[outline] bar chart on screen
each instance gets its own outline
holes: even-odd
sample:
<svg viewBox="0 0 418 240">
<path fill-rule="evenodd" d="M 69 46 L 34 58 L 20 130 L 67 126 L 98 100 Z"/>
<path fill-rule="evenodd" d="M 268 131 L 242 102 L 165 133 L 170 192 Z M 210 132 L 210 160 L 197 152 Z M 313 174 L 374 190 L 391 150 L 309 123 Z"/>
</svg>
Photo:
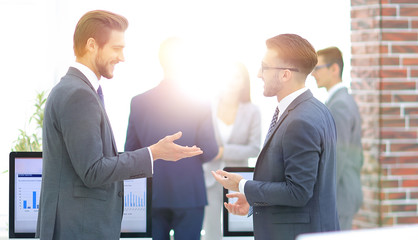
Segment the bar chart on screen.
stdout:
<svg viewBox="0 0 418 240">
<path fill-rule="evenodd" d="M 124 211 L 122 225 L 122 232 L 136 230 L 137 232 L 139 226 L 143 226 L 144 229 L 139 229 L 141 231 L 145 231 L 146 229 L 146 177 L 141 179 L 125 180 L 124 183 Z"/>
<path fill-rule="evenodd" d="M 16 217 L 22 221 L 27 221 L 27 224 L 32 225 L 26 227 L 35 228 L 36 226 L 36 221 L 38 213 L 39 207 L 39 200 L 42 178 L 42 174 L 29 174 L 16 174 L 16 183 L 15 188 L 16 193 L 15 204 L 17 206 L 16 211 Z"/>
</svg>

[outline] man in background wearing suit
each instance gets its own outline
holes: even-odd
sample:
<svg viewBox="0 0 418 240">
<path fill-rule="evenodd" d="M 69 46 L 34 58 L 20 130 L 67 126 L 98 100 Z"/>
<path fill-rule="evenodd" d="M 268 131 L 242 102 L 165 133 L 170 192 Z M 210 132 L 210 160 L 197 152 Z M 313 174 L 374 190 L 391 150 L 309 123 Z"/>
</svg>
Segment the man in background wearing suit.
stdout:
<svg viewBox="0 0 418 240">
<path fill-rule="evenodd" d="M 330 110 L 335 121 L 337 130 L 337 169 L 336 173 L 337 189 L 337 207 L 341 229 L 346 230 L 351 229 L 353 218 L 361 206 L 363 197 L 362 198 L 361 180 L 360 175 L 363 162 L 363 158 L 361 138 L 361 117 L 356 103 L 353 97 L 349 94 L 347 89 L 342 82 L 343 60 L 341 51 L 335 47 L 330 47 L 317 52 L 318 56 L 318 62 L 312 73 L 316 80 L 319 87 L 325 87 L 329 94 L 328 98 L 325 104 Z"/>
<path fill-rule="evenodd" d="M 41 189 L 40 208 L 38 216 L 37 235 L 41 239 L 119 239 L 123 212 L 123 179 L 151 177 L 153 160 L 162 159 L 175 161 L 185 157 L 190 157 L 202 153 L 198 147 L 183 147 L 172 142 L 180 138 L 181 133 L 168 136 L 147 148 L 119 155 L 110 124 L 104 106 L 103 97 L 99 81 L 101 77 L 112 78 L 114 67 L 118 62 L 123 61 L 124 33 L 129 23 L 124 17 L 107 11 L 91 11 L 82 16 L 76 27 L 74 35 L 74 49 L 76 61 L 61 80 L 52 90 L 48 98 L 45 109 L 43 131 L 43 176 Z"/>
<path fill-rule="evenodd" d="M 202 155 L 183 159 L 177 162 L 156 161 L 154 167 L 152 198 L 152 234 L 154 240 L 170 240 L 169 231 L 174 228 L 174 239 L 185 240 L 199 240 L 202 227 L 204 212 L 204 208 L 207 203 L 207 198 L 202 164 L 216 157 L 218 148 L 213 127 L 210 103 L 204 104 L 198 100 L 191 98 L 179 87 L 185 76 L 183 71 L 185 66 L 182 61 L 187 53 L 183 40 L 174 37 L 167 39 L 160 45 L 159 58 L 164 74 L 164 79 L 154 88 L 133 98 L 131 102 L 131 109 L 125 146 L 125 150 L 134 150 L 143 147 L 165 135 L 179 130 L 183 132 L 183 136 L 177 143 L 188 146 L 197 145 L 204 151 Z"/>
<path fill-rule="evenodd" d="M 212 173 L 216 180 L 222 184 L 227 189 L 240 192 L 226 195 L 230 198 L 239 198 L 235 203 L 224 203 L 225 207 L 233 214 L 253 216 L 254 234 L 256 240 L 278 239 L 283 240 L 293 240 L 301 233 L 332 231 L 339 229 L 338 218 L 336 207 L 335 159 L 336 155 L 336 131 L 334 122 L 330 112 L 325 105 L 318 101 L 305 86 L 306 79 L 316 65 L 317 61 L 317 55 L 311 44 L 306 40 L 295 34 L 283 34 L 266 40 L 267 51 L 262 61 L 262 65 L 257 76 L 264 81 L 264 96 L 277 98 L 278 106 L 274 115 L 263 147 L 256 163 L 253 180 L 246 181 L 242 176 L 220 170 Z"/>
</svg>

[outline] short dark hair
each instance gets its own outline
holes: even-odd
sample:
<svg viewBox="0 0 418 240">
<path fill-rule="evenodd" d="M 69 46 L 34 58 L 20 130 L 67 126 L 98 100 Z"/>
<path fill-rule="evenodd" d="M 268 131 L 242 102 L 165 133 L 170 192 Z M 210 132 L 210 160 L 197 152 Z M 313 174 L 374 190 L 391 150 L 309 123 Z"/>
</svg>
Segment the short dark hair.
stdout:
<svg viewBox="0 0 418 240">
<path fill-rule="evenodd" d="M 101 10 L 95 10 L 88 12 L 81 17 L 76 26 L 73 39 L 74 44 L 73 46 L 74 52 L 77 57 L 80 57 L 84 55 L 86 51 L 85 47 L 88 39 L 90 38 L 94 38 L 98 44 L 101 49 L 109 40 L 111 31 L 115 30 L 124 32 L 128 26 L 128 20 L 124 17 L 120 15 L 107 11 Z"/>
<path fill-rule="evenodd" d="M 327 48 L 320 50 L 317 52 L 318 56 L 322 56 L 324 60 L 324 63 L 327 64 L 335 63 L 339 65 L 340 69 L 340 77 L 342 77 L 343 68 L 344 66 L 343 60 L 342 53 L 337 47 L 330 47 L 328 48 Z"/>
<path fill-rule="evenodd" d="M 299 69 L 300 72 L 307 75 L 311 73 L 313 69 L 316 65 L 318 60 L 316 51 L 310 43 L 305 39 L 295 34 L 282 34 L 271 38 L 266 41 L 267 48 L 273 50 L 277 51 L 280 58 L 287 63 L 291 65 L 287 67 L 293 67 Z"/>
</svg>

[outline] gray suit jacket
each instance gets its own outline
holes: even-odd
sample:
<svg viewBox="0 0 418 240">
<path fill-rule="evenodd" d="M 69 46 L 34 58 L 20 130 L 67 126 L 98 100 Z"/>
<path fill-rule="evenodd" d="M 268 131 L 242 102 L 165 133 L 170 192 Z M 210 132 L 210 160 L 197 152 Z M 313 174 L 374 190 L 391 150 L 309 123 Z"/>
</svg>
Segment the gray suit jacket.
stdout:
<svg viewBox="0 0 418 240">
<path fill-rule="evenodd" d="M 43 130 L 43 177 L 41 189 L 40 208 L 38 216 L 37 237 L 44 239 L 76 239 L 80 240 L 95 239 L 119 239 L 123 212 L 123 180 L 132 178 L 151 177 L 152 173 L 150 156 L 146 148 L 132 152 L 119 155 L 116 146 L 109 120 L 96 92 L 86 77 L 78 69 L 70 68 L 67 73 L 52 90 L 46 103 Z"/>
<path fill-rule="evenodd" d="M 302 233 L 330 231 L 339 230 L 339 225 L 336 204 L 336 185 L 335 180 L 336 168 L 336 135 L 335 124 L 331 115 L 326 106 L 313 97 L 311 92 L 307 90 L 295 99 L 280 117 L 271 136 L 267 138 L 256 163 L 253 181 L 247 181 L 244 188 L 246 197 L 253 210 L 254 235 L 256 240 L 294 240 L 296 236 Z"/>
<path fill-rule="evenodd" d="M 337 201 L 338 213 L 343 216 L 354 216 L 360 207 L 362 203 L 363 198 L 362 194 L 360 174 L 363 163 L 363 156 L 361 138 L 361 117 L 356 102 L 348 92 L 346 87 L 337 90 L 326 103 L 334 118 L 337 130 L 337 173 L 336 177 L 337 181 Z"/>
<path fill-rule="evenodd" d="M 214 111 L 213 118 L 214 118 L 213 122 L 215 126 L 215 135 L 219 146 L 223 146 L 224 150 L 222 158 L 208 162 L 203 165 L 204 169 L 206 186 L 208 187 L 213 186 L 216 182 L 210 171 L 215 171 L 224 167 L 248 167 L 248 158 L 255 157 L 259 154 L 261 141 L 261 114 L 259 108 L 255 105 L 251 103 L 241 103 L 239 106 L 235 120 L 230 137 L 226 142 L 223 142 L 220 136 L 219 130 L 217 126 L 216 114 L 216 110 Z"/>
</svg>

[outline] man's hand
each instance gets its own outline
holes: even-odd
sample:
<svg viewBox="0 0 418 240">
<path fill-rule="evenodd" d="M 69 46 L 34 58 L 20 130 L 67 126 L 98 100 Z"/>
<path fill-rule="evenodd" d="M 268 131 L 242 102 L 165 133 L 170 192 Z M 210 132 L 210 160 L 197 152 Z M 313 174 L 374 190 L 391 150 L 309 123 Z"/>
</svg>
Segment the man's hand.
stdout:
<svg viewBox="0 0 418 240">
<path fill-rule="evenodd" d="M 225 171 L 219 170 L 215 171 L 217 172 L 211 171 L 211 172 L 217 182 L 218 181 L 226 189 L 238 192 L 239 190 L 239 183 L 242 178 L 243 180 L 243 177 L 237 174 L 233 173 L 229 173 Z"/>
<path fill-rule="evenodd" d="M 177 132 L 176 134 L 170 135 L 165 137 L 149 147 L 152 153 L 154 160 L 160 159 L 170 161 L 175 161 L 179 160 L 183 158 L 191 157 L 202 154 L 203 152 L 201 149 L 195 146 L 191 147 L 186 146 L 182 146 L 174 143 L 174 141 L 178 139 L 182 136 L 182 132 Z"/>
<path fill-rule="evenodd" d="M 241 193 L 233 193 L 225 195 L 229 198 L 238 198 L 236 202 L 232 203 L 229 203 L 225 202 L 224 205 L 225 207 L 231 214 L 244 216 L 248 215 L 250 205 L 246 199 L 245 195 Z"/>
</svg>

